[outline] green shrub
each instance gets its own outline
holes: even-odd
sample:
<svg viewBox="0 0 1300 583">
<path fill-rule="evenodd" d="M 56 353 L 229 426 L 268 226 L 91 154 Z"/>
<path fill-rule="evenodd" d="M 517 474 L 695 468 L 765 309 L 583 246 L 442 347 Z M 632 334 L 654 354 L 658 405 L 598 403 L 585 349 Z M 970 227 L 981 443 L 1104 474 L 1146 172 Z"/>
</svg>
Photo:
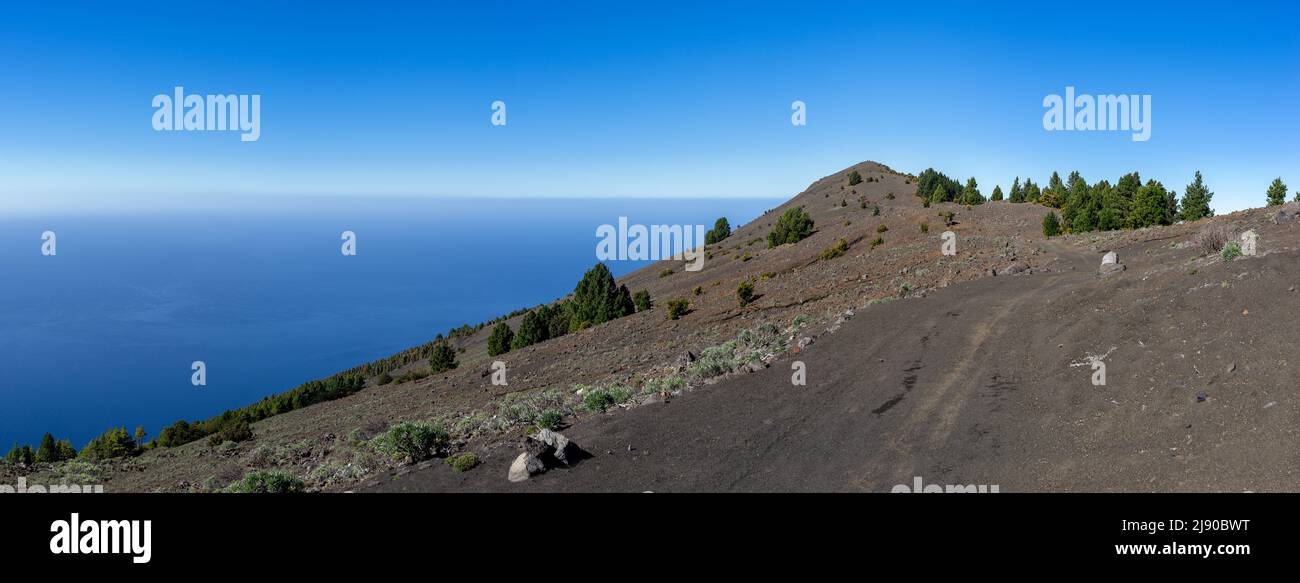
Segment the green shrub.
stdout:
<svg viewBox="0 0 1300 583">
<path fill-rule="evenodd" d="M 883 244 L 884 240 L 882 236 L 878 236 L 870 242 L 870 248 L 874 249 L 874 248 Z"/>
<path fill-rule="evenodd" d="M 833 245 L 823 250 L 820 254 L 820 259 L 825 260 L 830 260 L 842 256 L 848 249 L 848 244 L 845 239 L 841 238 Z"/>
<path fill-rule="evenodd" d="M 881 224 L 876 228 L 876 232 L 879 233 L 883 233 L 888 231 L 889 230 L 887 226 L 883 224 Z"/>
<path fill-rule="evenodd" d="M 881 210 L 879 206 L 873 206 L 872 216 L 878 216 L 881 214 Z"/>
<path fill-rule="evenodd" d="M 893 192 L 887 192 L 885 196 L 886 200 L 894 200 L 895 196 Z"/>
<path fill-rule="evenodd" d="M 249 424 L 243 420 L 238 420 L 224 426 L 221 430 L 209 437 L 208 445 L 213 447 L 221 444 L 225 442 L 242 442 L 253 438 L 253 433 Z"/>
<path fill-rule="evenodd" d="M 736 296 L 740 307 L 744 307 L 748 305 L 753 301 L 755 293 L 755 288 L 753 283 L 746 279 L 739 284 L 736 292 Z"/>
<path fill-rule="evenodd" d="M 672 275 L 676 272 L 670 268 L 666 268 L 659 273 L 659 278 L 667 277 Z"/>
<path fill-rule="evenodd" d="M 767 237 L 768 247 L 774 247 L 788 243 L 795 243 L 811 235 L 813 231 L 814 222 L 801 206 L 789 209 L 779 218 Z"/>
<path fill-rule="evenodd" d="M 710 378 L 734 371 L 740 364 L 736 356 L 736 341 L 729 341 L 725 344 L 710 347 L 703 350 L 696 362 L 692 364 L 691 369 L 694 374 L 701 378 Z"/>
<path fill-rule="evenodd" d="M 862 177 L 857 170 L 852 170 L 848 175 L 848 183 L 850 186 L 854 186 L 863 182 Z"/>
<path fill-rule="evenodd" d="M 647 290 L 639 290 L 633 295 L 633 299 L 637 312 L 642 312 L 650 310 L 653 305 L 650 294 Z"/>
<path fill-rule="evenodd" d="M 373 442 L 377 450 L 397 460 L 409 460 L 411 464 L 422 461 L 436 454 L 438 450 L 445 448 L 449 441 L 449 435 L 439 426 L 432 423 L 420 421 L 395 423 L 387 432 L 376 437 Z"/>
<path fill-rule="evenodd" d="M 586 409 L 593 412 L 603 412 L 609 407 L 614 405 L 615 401 L 607 389 L 596 387 L 592 387 L 587 389 L 583 396 L 583 404 Z"/>
<path fill-rule="evenodd" d="M 696 286 L 692 291 L 692 295 L 697 296 L 701 296 L 704 292 L 704 290 L 702 286 Z"/>
<path fill-rule="evenodd" d="M 434 347 L 433 352 L 429 359 L 430 370 L 433 374 L 437 374 L 454 369 L 458 366 L 455 356 L 455 352 L 446 341 L 440 342 Z"/>
<path fill-rule="evenodd" d="M 928 223 L 921 223 L 920 225 L 920 229 L 921 233 L 928 233 L 929 229 Z"/>
<path fill-rule="evenodd" d="M 671 320 L 676 320 L 687 313 L 689 310 L 689 301 L 683 298 L 675 298 L 668 301 L 668 312 L 667 317 Z"/>
<path fill-rule="evenodd" d="M 548 409 L 540 414 L 537 419 L 536 426 L 541 429 L 549 429 L 553 430 L 559 427 L 563 418 L 563 414 L 559 411 L 555 409 Z"/>
<path fill-rule="evenodd" d="M 292 474 L 277 470 L 257 470 L 247 474 L 240 480 L 227 487 L 225 491 L 231 493 L 300 493 L 304 491 L 305 485 L 303 481 Z"/>
<path fill-rule="evenodd" d="M 1242 255 L 1240 242 L 1236 241 L 1230 241 L 1225 244 L 1222 250 L 1221 255 L 1223 261 L 1231 261 Z"/>
<path fill-rule="evenodd" d="M 447 458 L 447 463 L 455 472 L 466 472 L 480 464 L 478 457 L 473 452 L 466 452 L 460 454 L 454 455 Z"/>
<path fill-rule="evenodd" d="M 489 356 L 495 356 L 509 352 L 511 348 L 514 332 L 507 323 L 503 322 L 496 325 L 493 329 L 488 339 L 488 346 L 487 350 Z"/>
</svg>

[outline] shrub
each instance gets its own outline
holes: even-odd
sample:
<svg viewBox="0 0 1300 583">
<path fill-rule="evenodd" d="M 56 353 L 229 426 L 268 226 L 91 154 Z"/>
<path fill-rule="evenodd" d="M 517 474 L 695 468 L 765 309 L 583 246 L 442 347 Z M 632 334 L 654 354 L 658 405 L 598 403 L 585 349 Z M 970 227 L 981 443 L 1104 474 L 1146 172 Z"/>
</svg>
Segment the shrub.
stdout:
<svg viewBox="0 0 1300 583">
<path fill-rule="evenodd" d="M 862 177 L 857 170 L 852 170 L 848 175 L 848 182 L 849 186 L 854 186 L 863 182 Z"/>
<path fill-rule="evenodd" d="M 374 443 L 377 450 L 397 460 L 407 459 L 412 463 L 422 461 L 436 454 L 438 450 L 446 447 L 450 436 L 438 425 L 421 421 L 395 423 L 387 432 L 376 437 Z"/>
<path fill-rule="evenodd" d="M 468 452 L 451 456 L 447 460 L 448 465 L 456 472 L 464 472 L 474 468 L 480 463 L 478 457 L 473 453 Z"/>
<path fill-rule="evenodd" d="M 1234 240 L 1226 243 L 1223 247 L 1221 254 L 1223 261 L 1231 261 L 1242 255 L 1241 250 L 1240 243 Z"/>
<path fill-rule="evenodd" d="M 1042 223 L 1042 229 L 1044 236 L 1049 237 L 1057 236 L 1061 234 L 1061 226 L 1059 220 L 1054 212 L 1049 212 L 1044 217 Z"/>
<path fill-rule="evenodd" d="M 873 206 L 872 216 L 878 216 L 881 214 L 881 210 L 879 206 Z"/>
<path fill-rule="evenodd" d="M 514 336 L 514 332 L 507 323 L 503 322 L 496 325 L 493 329 L 489 337 L 487 350 L 489 356 L 495 356 L 509 352 Z"/>
<path fill-rule="evenodd" d="M 653 305 L 649 292 L 646 290 L 640 290 L 633 295 L 634 304 L 637 312 L 642 312 L 650 310 Z"/>
<path fill-rule="evenodd" d="M 710 378 L 734 371 L 740 364 L 735 354 L 736 346 L 736 341 L 730 341 L 721 345 L 709 347 L 703 350 L 696 362 L 692 364 L 691 369 L 694 374 L 700 378 Z"/>
<path fill-rule="evenodd" d="M 921 223 L 920 226 L 920 232 L 923 233 L 928 233 L 929 229 L 928 223 Z"/>
<path fill-rule="evenodd" d="M 755 289 L 753 283 L 747 280 L 740 282 L 736 291 L 736 296 L 740 307 L 744 307 L 750 304 L 754 300 Z"/>
<path fill-rule="evenodd" d="M 15 444 L 5 457 L 5 461 L 11 465 L 26 466 L 32 465 L 35 461 L 35 455 L 32 449 L 29 445 L 20 446 Z"/>
<path fill-rule="evenodd" d="M 830 260 L 841 256 L 848 250 L 848 242 L 842 238 L 837 241 L 837 243 L 823 250 L 820 255 L 820 259 L 825 260 Z"/>
<path fill-rule="evenodd" d="M 607 389 L 596 387 L 592 387 L 587 390 L 583 396 L 583 404 L 586 409 L 593 412 L 603 412 L 609 407 L 615 404 L 615 401 Z"/>
<path fill-rule="evenodd" d="M 436 344 L 429 359 L 430 369 L 433 374 L 436 374 L 457 368 L 458 364 L 455 357 L 455 352 L 445 340 Z"/>
<path fill-rule="evenodd" d="M 870 242 L 870 248 L 873 249 L 878 246 L 883 245 L 884 241 L 883 237 L 878 236 Z"/>
<path fill-rule="evenodd" d="M 702 295 L 704 291 L 702 286 L 696 286 L 692 291 L 692 295 L 697 296 L 698 296 Z"/>
<path fill-rule="evenodd" d="M 1220 224 L 1216 224 L 1205 227 L 1194 236 L 1192 240 L 1193 246 L 1203 255 L 1208 255 L 1220 252 L 1229 241 L 1234 239 L 1234 234 L 1232 230 L 1228 225 Z"/>
<path fill-rule="evenodd" d="M 930 208 L 931 204 L 930 199 L 926 198 L 922 200 L 922 204 L 923 208 Z"/>
<path fill-rule="evenodd" d="M 559 427 L 562 421 L 563 417 L 562 413 L 555 409 L 548 409 L 540 414 L 537 419 L 536 426 L 541 429 L 549 429 L 553 430 Z"/>
<path fill-rule="evenodd" d="M 945 226 L 949 226 L 950 227 L 955 224 L 955 213 L 952 211 L 944 211 L 939 213 L 939 217 L 943 218 Z"/>
<path fill-rule="evenodd" d="M 889 230 L 887 226 L 883 224 L 881 224 L 876 228 L 876 232 L 879 233 L 883 233 L 888 231 Z"/>
<path fill-rule="evenodd" d="M 768 247 L 774 247 L 788 243 L 795 243 L 811 235 L 813 231 L 814 222 L 801 206 L 789 209 L 779 218 L 767 236 Z"/>
<path fill-rule="evenodd" d="M 675 298 L 668 301 L 668 312 L 667 317 L 671 320 L 676 320 L 687 313 L 689 310 L 689 301 L 683 298 Z"/>
<path fill-rule="evenodd" d="M 247 474 L 240 480 L 227 487 L 225 491 L 231 493 L 300 493 L 304 491 L 305 485 L 303 481 L 292 474 L 277 470 L 256 470 Z"/>
<path fill-rule="evenodd" d="M 229 423 L 220 430 L 209 437 L 208 445 L 214 447 L 225 442 L 242 442 L 253 438 L 253 433 L 249 424 L 243 420 L 239 420 L 234 422 Z"/>
</svg>

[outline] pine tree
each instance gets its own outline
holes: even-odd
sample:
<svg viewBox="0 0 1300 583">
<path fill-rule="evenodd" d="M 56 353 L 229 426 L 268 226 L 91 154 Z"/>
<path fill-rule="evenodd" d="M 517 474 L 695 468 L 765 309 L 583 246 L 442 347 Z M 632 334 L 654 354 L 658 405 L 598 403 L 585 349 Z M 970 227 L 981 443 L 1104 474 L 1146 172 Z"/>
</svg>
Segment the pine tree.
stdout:
<svg viewBox="0 0 1300 583">
<path fill-rule="evenodd" d="M 1180 219 L 1187 221 L 1195 221 L 1205 217 L 1214 217 L 1214 212 L 1210 206 L 1211 201 L 1214 193 L 1209 190 L 1203 182 L 1201 173 L 1198 169 L 1195 173 L 1194 181 L 1187 185 L 1181 205 Z"/>
<path fill-rule="evenodd" d="M 1114 208 L 1123 214 L 1123 224 L 1121 228 L 1134 228 L 1132 221 L 1132 215 L 1138 192 L 1142 188 L 1142 183 L 1139 173 L 1133 172 L 1121 177 L 1115 186 L 1114 192 L 1116 202 Z"/>
<path fill-rule="evenodd" d="M 537 309 L 526 313 L 520 323 L 518 332 L 514 335 L 510 345 L 514 349 L 518 349 L 544 341 L 549 338 L 549 327 L 544 317 Z"/>
<path fill-rule="evenodd" d="M 509 352 L 514 333 L 508 324 L 501 322 L 495 326 L 490 335 L 488 341 L 488 352 L 489 356 L 495 356 Z"/>
<path fill-rule="evenodd" d="M 967 205 L 976 205 L 981 204 L 986 201 L 980 192 L 975 177 L 970 177 L 962 191 L 960 204 Z"/>
<path fill-rule="evenodd" d="M 58 456 L 57 444 L 53 435 L 47 432 L 40 441 L 35 456 L 35 461 L 42 463 L 50 463 L 59 461 Z"/>
<path fill-rule="evenodd" d="M 1041 203 L 1042 194 L 1040 188 L 1031 179 L 1026 178 L 1023 190 L 1023 201 L 1036 204 Z"/>
<path fill-rule="evenodd" d="M 789 209 L 779 217 L 772 230 L 768 235 L 768 247 L 772 248 L 787 243 L 795 243 L 813 234 L 814 221 L 804 210 L 802 206 Z"/>
<path fill-rule="evenodd" d="M 999 185 L 995 185 L 995 188 L 990 196 L 990 200 L 995 201 L 1003 201 L 1003 193 Z"/>
<path fill-rule="evenodd" d="M 618 285 L 604 263 L 598 263 L 586 272 L 576 287 L 570 305 L 569 330 L 573 331 L 599 324 L 634 313 L 635 309 L 630 293 L 625 286 Z M 516 335 L 522 334 L 522 329 Z"/>
<path fill-rule="evenodd" d="M 1061 227 L 1060 222 L 1055 212 L 1049 212 L 1043 217 L 1042 226 L 1044 236 L 1049 237 L 1060 235 L 1061 231 Z"/>
<path fill-rule="evenodd" d="M 1132 228 L 1140 228 L 1169 223 L 1166 192 L 1162 184 L 1154 180 L 1148 180 L 1148 182 L 1138 190 L 1129 222 Z"/>
<path fill-rule="evenodd" d="M 731 228 L 727 219 L 723 217 L 716 220 L 713 228 L 706 233 L 705 238 L 705 244 L 714 244 L 720 242 L 728 237 L 731 233 Z"/>
<path fill-rule="evenodd" d="M 1049 179 L 1048 187 L 1042 191 L 1040 204 L 1055 208 L 1061 208 L 1065 200 L 1066 195 L 1064 186 L 1058 172 L 1054 171 Z"/>
<path fill-rule="evenodd" d="M 458 366 L 454 351 L 450 346 L 447 341 L 441 341 L 434 345 L 432 354 L 429 359 L 431 373 L 436 374 L 451 370 Z"/>
<path fill-rule="evenodd" d="M 1287 187 L 1279 176 L 1272 182 L 1267 191 L 1267 196 L 1268 206 L 1273 206 L 1282 205 L 1285 201 L 1287 191 Z"/>
<path fill-rule="evenodd" d="M 1019 177 L 1017 176 L 1013 182 L 1008 197 L 1008 201 L 1012 203 L 1020 203 L 1024 202 L 1024 193 L 1022 189 Z"/>
</svg>

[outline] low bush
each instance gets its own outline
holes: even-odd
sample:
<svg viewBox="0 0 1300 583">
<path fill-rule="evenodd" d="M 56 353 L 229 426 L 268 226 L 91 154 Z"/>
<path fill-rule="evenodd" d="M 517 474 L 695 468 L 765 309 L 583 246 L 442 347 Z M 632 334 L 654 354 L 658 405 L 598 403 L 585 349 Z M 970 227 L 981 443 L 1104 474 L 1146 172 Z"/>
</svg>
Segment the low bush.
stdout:
<svg viewBox="0 0 1300 583">
<path fill-rule="evenodd" d="M 683 298 L 676 298 L 668 301 L 668 312 L 667 317 L 671 320 L 676 320 L 687 313 L 689 310 L 689 301 Z"/>
<path fill-rule="evenodd" d="M 830 260 L 842 256 L 848 249 L 848 242 L 842 238 L 837 241 L 837 243 L 823 250 L 820 254 L 820 259 L 825 260 Z"/>
<path fill-rule="evenodd" d="M 755 290 L 753 283 L 747 280 L 741 282 L 738 286 L 736 293 L 736 296 L 740 307 L 744 307 L 748 305 L 754 300 Z"/>
<path fill-rule="evenodd" d="M 1231 261 L 1242 255 L 1240 243 L 1234 240 L 1229 242 L 1224 245 L 1222 250 L 1221 255 L 1223 261 Z"/>
<path fill-rule="evenodd" d="M 637 312 L 642 312 L 650 310 L 653 305 L 650 294 L 647 290 L 638 290 L 633 296 L 633 302 Z"/>
<path fill-rule="evenodd" d="M 376 437 L 373 442 L 376 449 L 396 460 L 406 459 L 412 464 L 435 456 L 439 449 L 445 448 L 449 440 L 449 435 L 439 426 L 432 423 L 420 421 L 410 421 L 395 424 L 386 432 Z"/>
<path fill-rule="evenodd" d="M 1201 230 L 1193 237 L 1192 242 L 1193 247 L 1199 251 L 1202 255 L 1208 255 L 1219 253 L 1229 241 L 1234 240 L 1234 234 L 1232 229 L 1228 225 L 1222 224 L 1216 224 L 1205 227 Z"/>
<path fill-rule="evenodd" d="M 451 456 L 447 459 L 447 463 L 455 472 L 466 472 L 480 464 L 479 458 L 473 453 L 467 452 Z"/>
<path fill-rule="evenodd" d="M 292 474 L 277 470 L 256 470 L 247 474 L 240 480 L 227 487 L 225 491 L 231 493 L 300 493 L 304 491 L 305 485 L 303 481 Z"/>
</svg>

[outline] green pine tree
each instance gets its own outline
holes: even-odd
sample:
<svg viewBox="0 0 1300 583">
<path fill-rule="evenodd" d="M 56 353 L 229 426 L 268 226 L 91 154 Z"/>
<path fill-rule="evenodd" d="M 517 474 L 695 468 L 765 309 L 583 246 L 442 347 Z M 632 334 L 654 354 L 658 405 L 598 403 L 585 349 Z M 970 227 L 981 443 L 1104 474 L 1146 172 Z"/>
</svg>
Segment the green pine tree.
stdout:
<svg viewBox="0 0 1300 583">
<path fill-rule="evenodd" d="M 1267 191 L 1267 196 L 1268 206 L 1275 206 L 1284 204 L 1287 192 L 1287 187 L 1279 176 L 1270 185 Z"/>
<path fill-rule="evenodd" d="M 508 324 L 501 322 L 494 327 L 488 339 L 488 352 L 489 356 L 495 356 L 509 352 L 514 333 Z"/>
<path fill-rule="evenodd" d="M 1195 221 L 1205 217 L 1214 217 L 1214 210 L 1209 206 L 1214 193 L 1209 190 L 1204 183 L 1199 169 L 1195 174 L 1194 181 L 1187 185 L 1181 204 L 1180 219 L 1187 221 Z"/>
</svg>

